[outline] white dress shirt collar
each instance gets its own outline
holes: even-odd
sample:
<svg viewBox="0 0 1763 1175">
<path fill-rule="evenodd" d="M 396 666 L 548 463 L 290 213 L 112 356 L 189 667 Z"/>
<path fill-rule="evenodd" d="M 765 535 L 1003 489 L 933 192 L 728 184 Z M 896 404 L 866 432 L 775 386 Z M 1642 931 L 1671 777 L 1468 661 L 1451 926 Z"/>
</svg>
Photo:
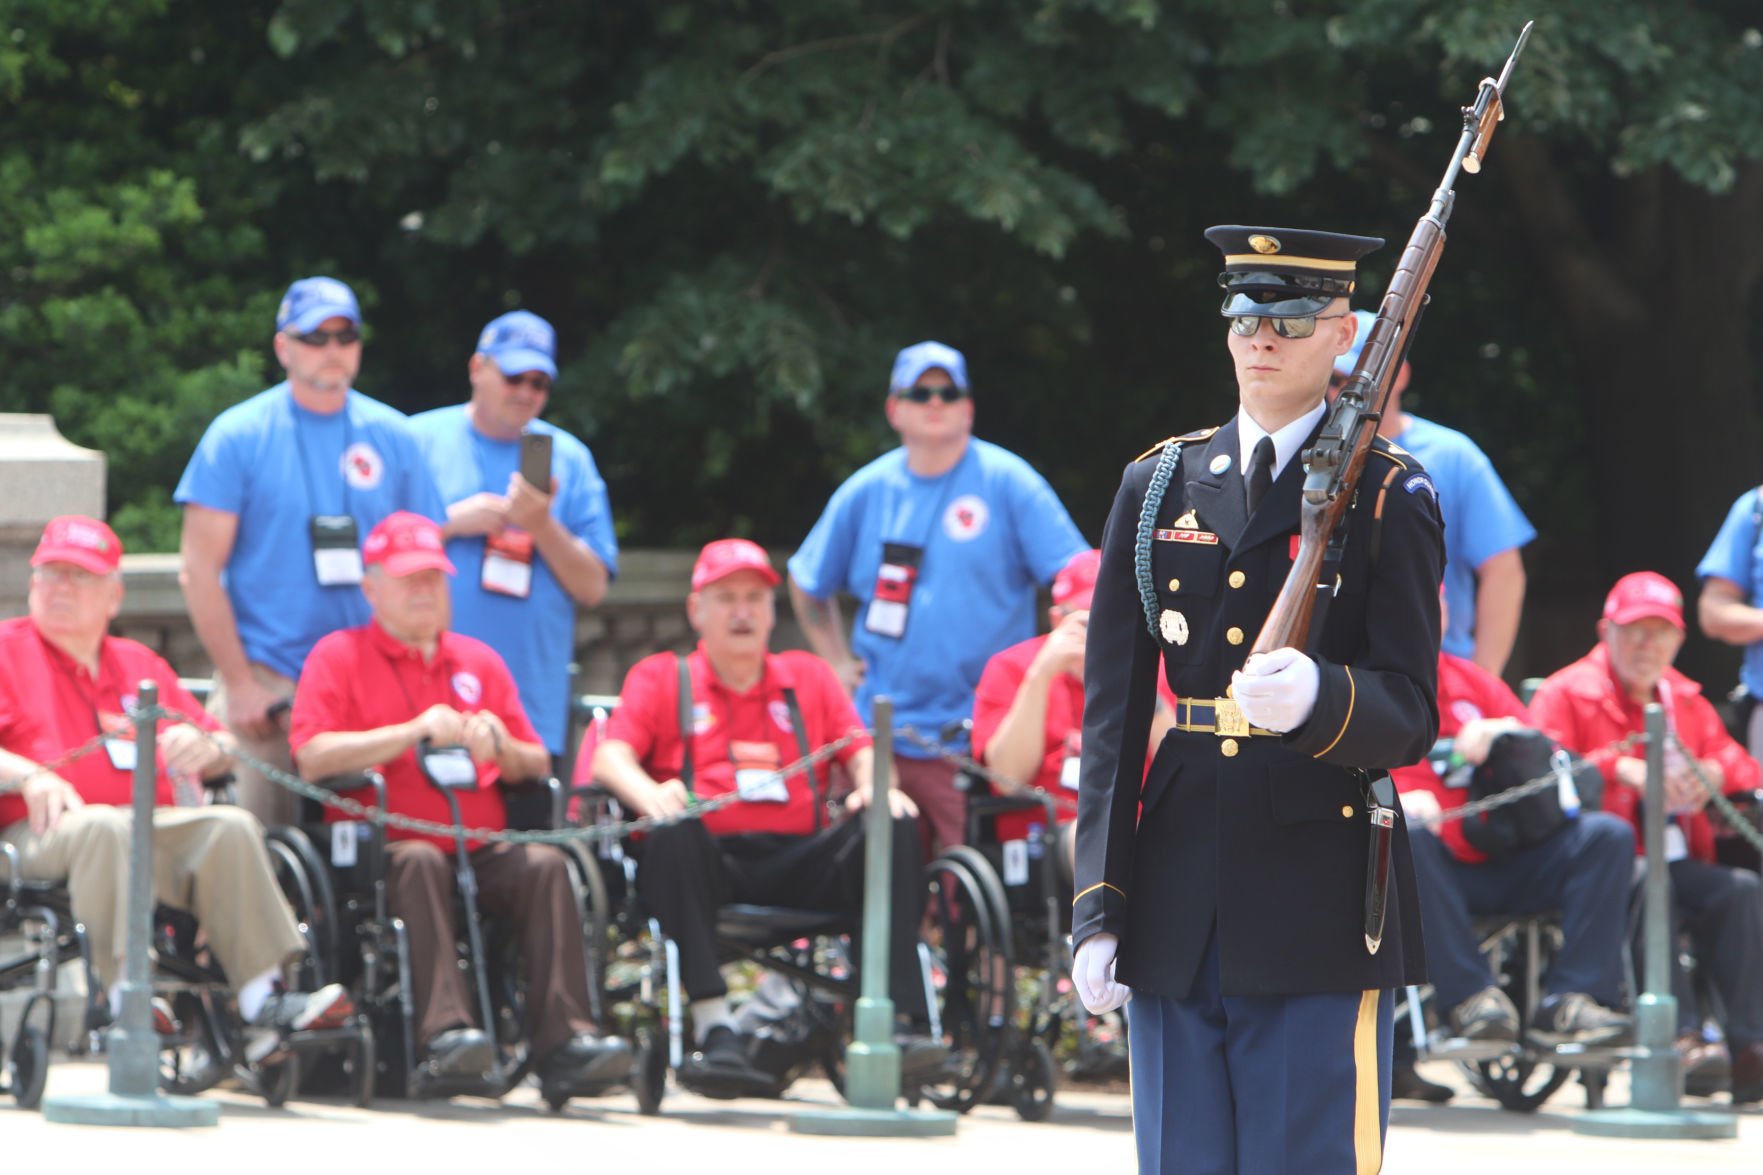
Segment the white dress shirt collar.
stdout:
<svg viewBox="0 0 1763 1175">
<path fill-rule="evenodd" d="M 1275 460 L 1272 476 L 1276 481 L 1291 460 L 1297 453 L 1328 407 L 1326 399 L 1306 414 L 1269 434 L 1244 410 L 1240 408 L 1237 417 L 1240 465 L 1241 472 L 1246 478 L 1251 454 L 1262 437 L 1272 435 L 1275 449 Z"/>
</svg>

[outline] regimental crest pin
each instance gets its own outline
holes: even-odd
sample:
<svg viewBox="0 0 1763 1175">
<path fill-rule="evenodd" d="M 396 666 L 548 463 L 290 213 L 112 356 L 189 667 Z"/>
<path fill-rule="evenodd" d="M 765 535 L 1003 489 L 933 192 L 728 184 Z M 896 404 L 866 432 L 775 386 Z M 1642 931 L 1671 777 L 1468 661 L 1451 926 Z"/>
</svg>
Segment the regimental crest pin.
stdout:
<svg viewBox="0 0 1763 1175">
<path fill-rule="evenodd" d="M 1167 643 L 1183 647 L 1189 638 L 1189 626 L 1184 614 L 1175 610 L 1164 610 L 1160 617 L 1160 629 L 1162 637 Z"/>
<path fill-rule="evenodd" d="M 1281 248 L 1281 243 L 1277 238 L 1264 234 L 1253 234 L 1248 239 L 1249 246 L 1257 253 L 1265 255 L 1278 253 Z"/>
<path fill-rule="evenodd" d="M 1216 476 L 1224 473 L 1231 467 L 1231 457 L 1227 454 L 1219 454 L 1213 458 L 1208 467 L 1210 472 Z"/>
<path fill-rule="evenodd" d="M 1172 522 L 1172 528 L 1180 530 L 1199 530 L 1195 511 L 1191 509 Z"/>
</svg>

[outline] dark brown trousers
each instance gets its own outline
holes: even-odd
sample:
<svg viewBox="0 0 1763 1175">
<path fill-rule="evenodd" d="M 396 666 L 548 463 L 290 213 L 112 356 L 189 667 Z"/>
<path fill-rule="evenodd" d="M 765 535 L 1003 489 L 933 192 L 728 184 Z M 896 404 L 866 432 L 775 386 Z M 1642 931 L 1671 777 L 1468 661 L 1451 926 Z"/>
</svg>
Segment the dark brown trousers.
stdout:
<svg viewBox="0 0 1763 1175">
<path fill-rule="evenodd" d="M 553 845 L 486 844 L 471 853 L 482 912 L 513 923 L 527 978 L 527 1028 L 534 1058 L 542 1058 L 574 1034 L 595 1031 L 589 1012 L 585 945 L 564 853 Z M 404 920 L 410 953 L 418 1046 L 451 1027 L 478 1026 L 477 1004 L 455 949 L 454 897 L 456 890 L 454 854 L 425 841 L 401 840 L 390 843 L 387 880 L 389 913 Z"/>
</svg>

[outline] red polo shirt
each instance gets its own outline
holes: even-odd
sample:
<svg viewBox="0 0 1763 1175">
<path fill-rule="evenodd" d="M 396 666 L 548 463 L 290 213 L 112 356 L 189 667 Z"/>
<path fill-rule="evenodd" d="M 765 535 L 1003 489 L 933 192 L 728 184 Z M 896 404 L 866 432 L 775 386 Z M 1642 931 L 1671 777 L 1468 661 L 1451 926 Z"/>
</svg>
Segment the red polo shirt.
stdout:
<svg viewBox="0 0 1763 1175">
<path fill-rule="evenodd" d="M 1533 725 L 1528 711 L 1502 680 L 1468 659 L 1441 652 L 1437 696 L 1440 721 L 1439 738 L 1454 738 L 1466 723 L 1477 719 L 1511 717 L 1528 726 Z M 1441 809 L 1448 812 L 1466 803 L 1469 789 L 1451 789 L 1428 763 L 1423 762 L 1396 769 L 1392 776 L 1400 793 L 1426 789 L 1438 799 Z M 1462 819 L 1443 822 L 1438 829 L 1439 837 L 1455 857 L 1467 863 L 1484 863 L 1488 856 L 1469 843 L 1464 834 Z"/>
<path fill-rule="evenodd" d="M 783 690 L 794 689 L 810 750 L 866 728 L 830 666 L 809 652 L 789 651 L 767 655 L 759 682 L 743 693 L 731 690 L 716 677 L 701 647 L 687 657 L 691 678 L 695 796 L 706 800 L 736 790 L 737 767 L 783 766 L 802 757 Z M 677 662 L 673 653 L 659 653 L 643 659 L 630 669 L 604 737 L 629 743 L 647 774 L 659 781 L 679 777 L 683 763 L 683 746 L 679 731 Z M 799 772 L 786 779 L 787 799 L 733 803 L 702 818 L 713 835 L 764 832 L 809 836 L 815 829 L 815 796 L 806 774 Z M 835 755 L 844 764 L 871 740 L 863 734 Z"/>
<path fill-rule="evenodd" d="M 441 633 L 434 657 L 425 663 L 420 653 L 393 638 L 374 621 L 365 626 L 328 634 L 314 647 L 303 668 L 292 711 L 290 746 L 294 754 L 320 733 L 365 731 L 409 721 L 435 704 L 445 704 L 462 713 L 489 711 L 500 717 L 515 740 L 541 742 L 521 706 L 513 680 L 501 658 L 484 642 L 452 632 Z M 450 824 L 451 817 L 446 797 L 422 776 L 413 747 L 377 767 L 387 781 L 389 810 L 407 816 Z M 492 762 L 478 766 L 478 789 L 459 795 L 464 825 L 499 830 L 506 828 L 505 804 L 498 788 L 499 768 Z M 423 839 L 451 851 L 452 839 L 390 829 L 390 839 Z M 349 818 L 327 806 L 327 823 Z"/>
<path fill-rule="evenodd" d="M 1084 694 L 1081 678 L 1063 673 L 1057 675 L 1049 688 L 1043 738 L 1044 748 L 1041 765 L 1030 785 L 1040 787 L 1057 800 L 1061 825 L 1077 818 L 1076 774 L 1069 775 L 1070 786 L 1061 784 L 1067 758 L 1077 759 L 1080 753 Z M 975 693 L 971 741 L 975 758 L 986 763 L 988 746 L 1005 717 L 1032 664 L 1051 634 L 1044 634 L 1012 646 L 994 655 L 987 663 Z M 1033 809 L 999 815 L 995 827 L 1000 841 L 1028 838 L 1044 821 L 1045 809 Z M 1158 676 L 1158 695 L 1167 705 L 1175 704 L 1164 677 Z"/>
<path fill-rule="evenodd" d="M 98 672 L 95 677 L 40 635 L 29 616 L 0 622 L 0 747 L 40 763 L 54 759 L 106 730 L 132 741 L 134 731 L 125 716 L 143 679 L 158 685 L 160 706 L 185 715 L 204 730 L 218 731 L 221 727 L 179 683 L 176 673 L 159 655 L 135 641 L 106 635 L 100 647 Z M 58 768 L 56 773 L 73 785 L 87 803 L 126 806 L 132 801 L 132 770 L 116 768 L 103 748 Z M 0 795 L 0 829 L 27 817 L 25 800 L 14 792 Z M 166 807 L 174 803 L 172 786 L 161 754 L 155 802 Z M 176 723 L 161 721 L 161 730 Z"/>
</svg>

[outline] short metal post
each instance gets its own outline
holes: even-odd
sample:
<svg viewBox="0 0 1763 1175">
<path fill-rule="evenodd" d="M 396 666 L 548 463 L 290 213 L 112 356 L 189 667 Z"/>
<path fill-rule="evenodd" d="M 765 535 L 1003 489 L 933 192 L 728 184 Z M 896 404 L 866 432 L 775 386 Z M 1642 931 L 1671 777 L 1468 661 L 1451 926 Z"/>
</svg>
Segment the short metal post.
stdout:
<svg viewBox="0 0 1763 1175">
<path fill-rule="evenodd" d="M 892 704 L 887 697 L 877 697 L 873 704 L 875 732 L 871 799 L 865 818 L 865 886 L 862 933 L 863 950 L 860 991 L 854 1014 L 855 1038 L 847 1050 L 845 1091 L 849 1109 L 801 1113 L 792 1118 L 792 1129 L 802 1133 L 871 1136 L 930 1136 L 955 1134 L 957 1118 L 953 1111 L 896 1109 L 900 1084 L 900 1051 L 893 1038 L 894 1004 L 887 991 L 890 968 L 891 887 L 893 823 L 889 798 L 893 767 Z"/>
<path fill-rule="evenodd" d="M 124 976 L 120 986 L 120 1017 L 108 1036 L 108 1094 L 83 1097 L 53 1098 L 44 1101 L 44 1119 L 68 1124 L 177 1127 L 217 1125 L 219 1116 L 218 1103 L 205 1099 L 161 1096 L 157 1090 L 159 1041 L 152 1022 L 149 960 L 154 902 L 153 819 L 157 795 L 157 720 L 140 717 L 157 711 L 157 685 L 149 679 L 138 684 L 135 730 L 127 936 Z M 96 944 L 96 949 L 109 949 L 108 944 Z"/>
<path fill-rule="evenodd" d="M 1677 1003 L 1670 986 L 1669 878 L 1665 847 L 1666 810 L 1665 749 L 1667 730 L 1663 708 L 1655 703 L 1645 707 L 1646 779 L 1643 807 L 1643 835 L 1646 869 L 1643 894 L 1645 968 L 1644 991 L 1636 997 L 1636 1046 L 1631 1075 L 1631 1106 L 1590 1112 L 1575 1120 L 1574 1131 L 1587 1135 L 1654 1138 L 1728 1139 L 1737 1137 L 1737 1123 L 1733 1115 L 1682 1109 L 1679 1105 L 1682 1078 L 1675 1046 Z"/>
</svg>

